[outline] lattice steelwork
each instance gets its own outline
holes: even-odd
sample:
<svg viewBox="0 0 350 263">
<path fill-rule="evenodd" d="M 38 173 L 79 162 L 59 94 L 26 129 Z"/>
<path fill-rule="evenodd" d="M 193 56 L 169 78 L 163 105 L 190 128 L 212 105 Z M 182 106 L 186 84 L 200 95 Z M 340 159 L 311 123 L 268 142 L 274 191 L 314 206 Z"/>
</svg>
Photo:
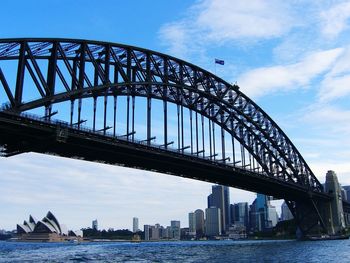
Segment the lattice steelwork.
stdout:
<svg viewBox="0 0 350 263">
<path fill-rule="evenodd" d="M 125 113 L 127 118 L 125 137 L 129 140 L 134 140 L 135 97 L 143 97 L 147 101 L 146 112 L 147 129 L 145 142 L 151 146 L 154 137 L 151 128 L 152 101 L 156 99 L 163 102 L 162 109 L 152 109 L 163 113 L 163 139 L 162 146 L 167 150 L 174 142 L 169 140 L 168 115 L 168 104 L 176 105 L 178 124 L 178 141 L 177 150 L 206 158 L 211 161 L 234 166 L 241 162 L 240 167 L 270 178 L 298 185 L 315 192 L 322 192 L 322 187 L 299 152 L 285 134 L 263 110 L 239 90 L 238 85 L 232 85 L 207 71 L 182 60 L 156 52 L 126 45 L 102 42 L 66 39 L 2 39 L 0 43 L 0 88 L 6 96 L 4 110 L 20 113 L 44 107 L 46 120 L 57 114 L 52 108 L 57 104 L 64 102 L 70 103 L 70 109 L 67 114 L 68 122 L 79 129 L 86 122 L 81 116 L 83 101 L 88 98 L 93 100 L 92 115 L 92 131 L 96 131 L 96 113 L 98 98 L 103 99 L 103 128 L 98 131 L 105 134 L 110 133 L 116 137 L 116 112 L 118 97 L 126 96 L 127 109 Z M 232 136 L 232 148 L 235 153 L 235 140 L 239 142 L 242 154 L 241 161 L 236 161 L 234 153 L 229 162 L 225 134 Z M 190 145 L 184 145 L 184 107 L 188 112 L 190 127 Z M 216 145 L 214 123 L 220 130 L 221 146 Z M 204 134 L 203 117 L 209 122 L 209 131 Z M 26 94 L 33 94 L 34 90 L 39 97 L 26 100 Z M 113 125 L 108 126 L 107 116 L 113 116 Z M 220 160 L 217 156 L 215 146 L 220 149 Z M 246 160 L 246 151 L 253 160 Z M 5 70 L 11 66 L 14 70 Z M 108 103 L 112 100 L 112 108 Z"/>
</svg>

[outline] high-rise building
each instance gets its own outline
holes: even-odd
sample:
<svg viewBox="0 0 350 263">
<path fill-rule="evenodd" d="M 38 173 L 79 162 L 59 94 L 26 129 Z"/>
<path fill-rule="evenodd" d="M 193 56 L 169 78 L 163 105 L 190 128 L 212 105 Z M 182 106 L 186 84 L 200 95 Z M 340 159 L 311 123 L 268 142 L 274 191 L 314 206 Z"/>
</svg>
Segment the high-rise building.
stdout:
<svg viewBox="0 0 350 263">
<path fill-rule="evenodd" d="M 233 210 L 233 212 L 231 213 L 234 218 L 234 224 L 237 225 L 243 226 L 247 228 L 248 228 L 249 220 L 248 207 L 248 203 L 244 202 L 240 202 L 231 206 Z"/>
<path fill-rule="evenodd" d="M 220 208 L 214 207 L 210 207 L 205 210 L 206 212 L 205 231 L 206 236 L 210 237 L 217 236 L 221 235 L 222 231 L 221 224 L 221 213 Z"/>
<path fill-rule="evenodd" d="M 195 218 L 196 236 L 198 238 L 200 238 L 204 236 L 205 222 L 204 218 L 204 214 L 203 210 L 199 209 L 198 209 L 194 212 L 195 214 Z"/>
<path fill-rule="evenodd" d="M 261 194 L 258 193 L 256 198 L 251 207 L 251 212 L 250 216 L 251 220 L 251 229 L 254 231 L 263 231 L 276 225 L 278 221 L 278 215 L 275 207 L 270 204 L 271 197 Z"/>
<path fill-rule="evenodd" d="M 267 228 L 271 228 L 276 226 L 278 222 L 278 215 L 276 209 L 276 207 L 271 205 L 269 201 L 267 205 L 266 216 L 267 220 L 265 226 Z"/>
<path fill-rule="evenodd" d="M 348 199 L 347 191 L 342 187 L 341 188 L 341 193 L 342 199 L 343 201 L 347 201 Z"/>
<path fill-rule="evenodd" d="M 256 198 L 250 206 L 249 213 L 249 220 L 250 224 L 249 225 L 249 230 L 254 232 L 255 231 L 260 231 L 262 228 L 262 224 L 260 214 L 258 210 L 257 209 L 257 200 Z"/>
<path fill-rule="evenodd" d="M 224 186 L 224 197 L 225 215 L 225 231 L 228 231 L 230 224 L 231 220 L 231 216 L 229 210 L 230 212 L 230 197 L 229 188 L 228 186 Z"/>
<path fill-rule="evenodd" d="M 350 201 L 350 186 L 342 186 L 342 188 L 346 191 L 346 195 L 347 199 L 345 200 Z"/>
<path fill-rule="evenodd" d="M 172 220 L 171 223 L 171 238 L 173 239 L 180 240 L 181 235 L 180 222 L 181 221 Z"/>
<path fill-rule="evenodd" d="M 98 223 L 97 219 L 96 219 L 92 221 L 92 229 L 97 231 L 98 229 Z"/>
<path fill-rule="evenodd" d="M 208 197 L 208 208 L 215 207 L 220 209 L 221 225 L 224 232 L 227 228 L 228 231 L 229 221 L 226 224 L 226 219 L 230 220 L 229 219 L 230 217 L 228 209 L 229 209 L 229 188 L 221 185 L 215 185 L 213 186 L 212 187 L 212 192 Z"/>
<path fill-rule="evenodd" d="M 284 201 L 281 206 L 281 220 L 284 221 L 293 219 L 293 216 L 286 202 Z"/>
<path fill-rule="evenodd" d="M 137 217 L 134 217 L 133 220 L 133 233 L 134 233 L 138 232 L 139 228 L 139 221 Z"/>
<path fill-rule="evenodd" d="M 144 225 L 144 238 L 145 236 L 144 240 L 149 241 L 150 239 L 150 234 L 151 230 L 150 232 L 151 226 L 149 225 Z"/>
<path fill-rule="evenodd" d="M 191 212 L 189 214 L 189 235 L 194 236 L 196 233 L 196 224 L 195 224 L 196 222 L 195 213 Z"/>
</svg>

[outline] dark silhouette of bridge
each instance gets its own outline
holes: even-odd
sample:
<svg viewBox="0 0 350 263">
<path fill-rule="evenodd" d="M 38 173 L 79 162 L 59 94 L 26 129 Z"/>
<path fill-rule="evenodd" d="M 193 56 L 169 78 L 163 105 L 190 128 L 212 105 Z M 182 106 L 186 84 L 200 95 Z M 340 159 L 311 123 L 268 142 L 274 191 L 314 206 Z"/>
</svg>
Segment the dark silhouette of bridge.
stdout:
<svg viewBox="0 0 350 263">
<path fill-rule="evenodd" d="M 132 46 L 103 42 L 67 39 L 1 39 L 0 44 L 0 94 L 3 104 L 0 113 L 0 136 L 1 154 L 6 157 L 26 152 L 34 152 L 57 155 L 142 169 L 226 185 L 285 199 L 304 235 L 315 231 L 328 232 L 327 217 L 322 207 L 333 199 L 332 194 L 324 192 L 322 186 L 292 142 L 271 118 L 255 103 L 239 90 L 238 85 L 232 85 L 211 73 L 185 61 L 156 52 Z"/>
</svg>

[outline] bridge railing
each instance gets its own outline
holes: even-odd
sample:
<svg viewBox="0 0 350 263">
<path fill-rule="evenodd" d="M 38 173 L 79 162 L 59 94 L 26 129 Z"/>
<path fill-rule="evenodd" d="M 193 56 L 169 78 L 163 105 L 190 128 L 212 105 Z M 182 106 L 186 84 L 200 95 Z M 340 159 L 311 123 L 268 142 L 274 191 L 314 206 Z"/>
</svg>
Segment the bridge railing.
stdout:
<svg viewBox="0 0 350 263">
<path fill-rule="evenodd" d="M 58 125 L 62 127 L 72 129 L 79 132 L 80 131 L 87 133 L 105 137 L 115 140 L 122 141 L 126 143 L 132 143 L 145 146 L 154 150 L 161 151 L 171 152 L 171 153 L 193 159 L 204 160 L 218 166 L 227 167 L 245 172 L 249 171 L 255 174 L 260 175 L 267 175 L 262 171 L 251 171 L 235 164 L 236 163 L 231 163 L 225 162 L 221 160 L 215 160 L 208 156 L 202 156 L 199 154 L 193 154 L 184 150 L 174 148 L 170 147 L 165 148 L 163 144 L 150 143 L 144 140 L 135 139 L 129 140 L 128 136 L 115 134 L 107 131 L 98 131 L 94 130 L 87 126 L 80 124 L 81 125 L 72 124 L 68 123 L 68 122 L 56 119 L 43 116 L 39 116 L 31 113 L 25 112 L 18 113 L 11 110 L 11 105 L 7 104 L 3 104 L 0 108 L 0 112 L 5 112 L 9 114 L 18 116 L 44 123 L 52 125 Z"/>
</svg>

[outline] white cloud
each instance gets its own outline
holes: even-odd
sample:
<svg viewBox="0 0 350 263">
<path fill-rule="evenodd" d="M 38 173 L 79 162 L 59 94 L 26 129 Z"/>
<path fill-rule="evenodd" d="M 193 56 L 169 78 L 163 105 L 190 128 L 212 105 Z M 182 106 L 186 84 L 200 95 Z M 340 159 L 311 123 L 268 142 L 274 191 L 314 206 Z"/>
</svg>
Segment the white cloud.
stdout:
<svg viewBox="0 0 350 263">
<path fill-rule="evenodd" d="M 162 27 L 159 33 L 161 38 L 164 45 L 169 46 L 169 53 L 175 56 L 181 57 L 183 58 L 187 56 L 188 54 L 187 46 L 186 46 L 188 39 L 188 31 L 182 23 L 171 23 Z"/>
<path fill-rule="evenodd" d="M 261 96 L 278 91 L 284 91 L 307 87 L 313 79 L 330 68 L 331 66 L 343 51 L 342 47 L 335 49 L 315 52 L 308 55 L 298 62 L 293 64 L 285 65 L 281 65 L 269 67 L 265 67 L 254 69 L 245 73 L 239 77 L 238 82 L 244 93 L 255 98 Z"/>
<path fill-rule="evenodd" d="M 325 178 L 325 175 L 328 170 L 333 170 L 338 174 L 340 183 L 345 184 L 350 184 L 350 165 L 348 161 L 350 158 L 350 140 L 348 136 L 350 128 L 350 110 L 324 104 L 317 103 L 304 109 L 293 117 L 294 123 L 298 130 L 302 129 L 302 134 L 297 138 L 293 140 L 300 150 L 319 180 L 323 182 Z"/>
<path fill-rule="evenodd" d="M 240 0 L 232 2 L 231 0 L 203 0 L 191 7 L 183 19 L 163 25 L 159 31 L 159 35 L 164 45 L 168 46 L 171 54 L 182 57 L 185 57 L 194 52 L 201 53 L 205 49 L 211 45 L 219 46 L 226 43 L 234 44 L 238 41 L 255 41 L 261 39 L 269 39 L 279 37 L 289 32 L 292 27 L 296 26 L 298 19 L 293 19 L 289 12 L 288 6 L 278 1 L 260 1 L 256 0 L 246 1 Z"/>
<path fill-rule="evenodd" d="M 320 102 L 328 102 L 336 99 L 341 98 L 350 94 L 350 47 L 347 47 L 343 53 L 336 62 L 332 68 L 325 76 L 325 77 L 321 83 L 321 88 L 318 95 Z"/>
<path fill-rule="evenodd" d="M 322 32 L 326 37 L 330 38 L 334 38 L 338 36 L 341 32 L 345 31 L 348 27 L 348 21 L 350 17 L 350 2 L 346 1 L 345 1 L 334 6 L 328 10 L 321 12 L 322 26 Z"/>
<path fill-rule="evenodd" d="M 324 131 L 328 136 L 336 135 L 338 142 L 342 139 L 350 141 L 346 135 L 349 133 L 350 127 L 350 110 L 341 109 L 335 106 L 331 106 L 323 104 L 317 104 L 307 110 L 303 114 L 303 121 L 309 124 L 312 124 L 315 128 L 317 127 Z M 343 137 L 340 135 L 344 135 Z"/>
<path fill-rule="evenodd" d="M 217 42 L 235 40 L 243 38 L 272 38 L 280 36 L 289 31 L 293 24 L 290 15 L 288 14 L 286 6 L 281 5 L 281 1 L 260 1 L 256 0 L 250 1 L 235 1 L 233 2 L 229 0 L 207 0 L 200 6 L 203 8 L 199 14 L 195 22 L 197 27 L 208 32 L 207 38 Z"/>
</svg>

